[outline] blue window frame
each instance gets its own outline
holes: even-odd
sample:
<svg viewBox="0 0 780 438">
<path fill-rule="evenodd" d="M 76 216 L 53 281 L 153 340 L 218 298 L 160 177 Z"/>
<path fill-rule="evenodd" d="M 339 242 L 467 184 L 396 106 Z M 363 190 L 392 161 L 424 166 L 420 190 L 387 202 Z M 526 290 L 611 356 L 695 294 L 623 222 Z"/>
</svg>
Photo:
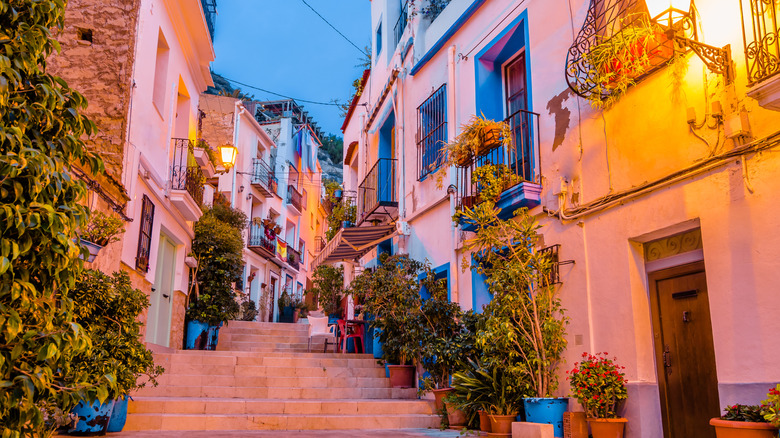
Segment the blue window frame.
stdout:
<svg viewBox="0 0 780 438">
<path fill-rule="evenodd" d="M 376 54 L 375 58 L 378 59 L 378 55 L 381 53 L 382 47 L 382 22 L 380 21 L 376 31 Z"/>
<path fill-rule="evenodd" d="M 418 167 L 418 180 L 424 179 L 427 175 L 436 171 L 444 162 L 445 156 L 441 148 L 448 142 L 447 131 L 447 88 L 445 83 L 435 91 L 418 107 L 417 114 L 418 123 L 417 132 Z"/>
</svg>

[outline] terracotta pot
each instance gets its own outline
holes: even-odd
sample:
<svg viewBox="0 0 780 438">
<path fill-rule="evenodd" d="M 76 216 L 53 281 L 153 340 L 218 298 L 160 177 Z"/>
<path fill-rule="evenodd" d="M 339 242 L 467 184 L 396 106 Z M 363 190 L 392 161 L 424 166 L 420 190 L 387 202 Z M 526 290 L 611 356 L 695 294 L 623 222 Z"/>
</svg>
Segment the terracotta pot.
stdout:
<svg viewBox="0 0 780 438">
<path fill-rule="evenodd" d="M 300 314 L 300 310 L 299 308 L 295 308 L 293 312 L 293 323 L 297 323 L 299 319 Z"/>
<path fill-rule="evenodd" d="M 516 414 L 510 415 L 499 415 L 489 414 L 490 422 L 493 435 L 499 434 L 503 434 L 506 436 L 511 436 L 512 428 L 512 423 L 516 421 Z"/>
<path fill-rule="evenodd" d="M 484 432 L 492 432 L 491 423 L 489 417 L 489 415 L 484 411 L 479 410 L 481 411 L 478 411 L 480 424 L 480 430 Z"/>
<path fill-rule="evenodd" d="M 715 428 L 717 438 L 772 438 L 777 437 L 778 429 L 768 423 L 744 422 L 724 420 L 717 418 L 712 418 L 709 423 Z"/>
<path fill-rule="evenodd" d="M 441 389 L 436 389 L 432 390 L 435 400 L 435 406 L 436 412 L 440 412 L 444 408 L 444 404 L 443 400 L 449 393 L 453 392 L 453 388 L 443 388 Z"/>
<path fill-rule="evenodd" d="M 502 145 L 502 132 L 500 127 L 490 127 L 486 126 L 482 127 L 481 138 L 481 143 L 476 152 L 476 156 L 481 156 L 493 149 Z"/>
<path fill-rule="evenodd" d="M 455 429 L 460 429 L 464 428 L 467 422 L 467 417 L 464 411 L 460 409 L 456 409 L 450 406 L 445 402 L 445 404 L 447 407 L 447 412 L 448 420 L 450 428 Z"/>
<path fill-rule="evenodd" d="M 587 420 L 590 427 L 593 438 L 622 438 L 624 433 L 624 429 L 627 419 L 623 418 L 588 418 Z"/>
<path fill-rule="evenodd" d="M 388 365 L 389 375 L 391 387 L 396 388 L 410 388 L 414 387 L 415 369 L 414 365 Z"/>
</svg>

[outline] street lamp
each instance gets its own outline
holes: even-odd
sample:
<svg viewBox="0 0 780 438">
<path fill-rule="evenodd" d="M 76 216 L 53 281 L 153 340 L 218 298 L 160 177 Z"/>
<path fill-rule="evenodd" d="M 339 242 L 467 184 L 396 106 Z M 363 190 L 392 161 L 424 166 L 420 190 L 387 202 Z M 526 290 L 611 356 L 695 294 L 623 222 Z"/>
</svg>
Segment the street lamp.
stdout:
<svg viewBox="0 0 780 438">
<path fill-rule="evenodd" d="M 730 44 L 720 48 L 699 42 L 697 36 L 693 0 L 645 0 L 652 22 L 660 26 L 665 32 L 667 37 L 684 47 L 690 48 L 705 64 L 712 72 L 723 75 L 727 85 L 733 81 L 734 71 L 731 57 Z M 692 30 L 693 38 L 688 38 L 684 34 L 686 28 Z"/>
<path fill-rule="evenodd" d="M 223 165 L 226 169 L 230 168 L 235 165 L 237 154 L 238 152 L 236 147 L 230 144 L 225 144 L 220 146 L 219 145 L 219 149 Z"/>
</svg>

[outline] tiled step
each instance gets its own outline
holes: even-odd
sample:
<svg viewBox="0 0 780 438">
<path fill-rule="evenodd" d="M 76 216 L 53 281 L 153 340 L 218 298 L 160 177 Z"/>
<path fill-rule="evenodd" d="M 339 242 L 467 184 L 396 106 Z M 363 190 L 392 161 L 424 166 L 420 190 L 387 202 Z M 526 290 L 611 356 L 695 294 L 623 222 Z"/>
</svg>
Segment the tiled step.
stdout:
<svg viewBox="0 0 780 438">
<path fill-rule="evenodd" d="M 267 398 L 278 399 L 417 399 L 416 389 L 388 388 L 361 388 L 357 387 L 349 388 L 345 387 L 329 388 L 295 387 L 260 386 L 205 386 L 196 384 L 192 385 L 146 387 L 135 392 L 138 396 L 161 397 L 204 397 L 261 399 Z"/>
<path fill-rule="evenodd" d="M 341 379 L 352 378 L 386 378 L 384 368 L 376 367 L 288 367 L 262 366 L 254 366 L 245 370 L 241 369 L 242 375 L 237 377 L 256 377 L 279 378 L 301 377 L 310 378 L 337 378 Z M 220 384 L 228 379 L 236 379 L 236 374 L 215 375 L 211 374 L 204 374 L 201 369 L 193 368 L 191 373 L 183 372 L 179 373 L 167 372 L 157 378 L 161 385 L 176 385 L 180 382 L 197 382 L 204 385 Z"/>
<path fill-rule="evenodd" d="M 337 355 L 326 357 L 311 357 L 299 356 L 299 353 L 282 356 L 264 356 L 260 354 L 253 356 L 236 357 L 224 356 L 216 356 L 200 359 L 196 356 L 188 357 L 184 355 L 175 355 L 165 360 L 159 360 L 155 355 L 155 361 L 167 369 L 165 370 L 172 373 L 195 374 L 216 374 L 221 375 L 234 373 L 234 368 L 256 366 L 279 367 L 312 367 L 331 368 L 338 367 L 361 368 L 381 368 L 373 358 L 359 358 L 354 355 Z M 194 373 L 189 370 L 196 370 Z"/>
<path fill-rule="evenodd" d="M 201 398 L 187 397 L 183 398 L 165 397 L 135 397 L 129 404 L 129 413 L 199 414 L 235 414 L 277 414 L 370 415 L 399 415 L 403 414 L 434 415 L 433 402 L 424 400 L 371 400 L 355 399 L 333 400 L 297 400 L 257 399 Z"/>
<path fill-rule="evenodd" d="M 389 388 L 389 380 L 384 375 L 368 377 L 343 376 L 339 377 L 321 376 L 289 376 L 245 375 L 222 375 L 216 376 L 172 374 L 167 376 L 163 375 L 158 380 L 160 386 L 193 386 L 197 385 L 210 386 L 263 387 L 266 386 L 300 388 Z M 343 369 L 342 374 L 348 374 L 350 369 Z M 258 371 L 268 371 L 263 368 Z"/>
<path fill-rule="evenodd" d="M 147 430 L 274 430 L 331 430 L 428 428 L 438 427 L 440 423 L 439 417 L 434 415 L 407 414 L 403 415 L 353 415 L 273 414 L 269 415 L 235 414 L 215 415 L 185 414 L 139 414 L 129 415 L 124 431 Z"/>
</svg>

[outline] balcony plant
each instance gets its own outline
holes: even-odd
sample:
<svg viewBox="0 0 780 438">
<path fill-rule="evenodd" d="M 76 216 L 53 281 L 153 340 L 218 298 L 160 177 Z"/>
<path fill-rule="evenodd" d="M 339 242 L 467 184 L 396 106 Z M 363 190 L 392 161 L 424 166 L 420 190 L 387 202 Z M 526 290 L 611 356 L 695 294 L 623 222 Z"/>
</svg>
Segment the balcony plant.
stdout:
<svg viewBox="0 0 780 438">
<path fill-rule="evenodd" d="M 626 419 L 618 417 L 617 412 L 619 403 L 627 399 L 626 380 L 622 371 L 625 367 L 619 366 L 605 353 L 590 354 L 583 353 L 581 362 L 575 364 L 572 370 L 567 372 L 573 395 L 584 408 L 594 438 L 607 437 L 622 437 Z"/>
<path fill-rule="evenodd" d="M 461 130 L 457 137 L 442 148 L 442 153 L 446 154 L 447 159 L 446 163 L 450 166 L 454 165 L 464 167 L 470 164 L 474 157 L 478 157 L 501 145 L 507 147 L 511 146 L 511 131 L 509 125 L 502 121 L 495 121 L 476 115 L 471 118 L 469 122 L 461 126 Z"/>
<path fill-rule="evenodd" d="M 82 372 L 113 383 L 107 394 L 100 394 L 100 388 L 81 402 L 75 411 L 81 420 L 73 427 L 72 432 L 102 432 L 107 426 L 111 411 L 105 413 L 98 421 L 88 422 L 95 414 L 94 406 L 108 407 L 113 403 L 127 403 L 127 397 L 132 391 L 142 388 L 147 384 L 157 385 L 157 377 L 165 370 L 154 364 L 153 356 L 141 339 L 141 324 L 138 320 L 139 315 L 149 306 L 149 299 L 143 292 L 131 286 L 129 275 L 123 271 L 116 272 L 111 276 L 95 270 L 86 270 L 76 283 L 69 296 L 80 305 L 76 309 L 76 319 L 93 341 L 90 351 L 76 357 L 73 366 Z M 106 397 L 107 403 L 94 405 L 89 401 Z M 120 419 L 119 430 L 125 422 Z M 126 408 L 118 410 L 126 412 Z"/>
<path fill-rule="evenodd" d="M 192 242 L 192 252 L 198 263 L 190 290 L 190 302 L 185 315 L 187 322 L 187 348 L 204 349 L 212 349 L 216 348 L 219 327 L 228 321 L 236 318 L 240 310 L 233 286 L 234 281 L 242 274 L 244 263 L 242 258 L 244 243 L 241 232 L 248 224 L 246 214 L 225 204 L 216 202 L 212 208 L 207 208 L 200 220 L 194 225 L 195 237 Z"/>
<path fill-rule="evenodd" d="M 714 418 L 710 420 L 710 425 L 714 426 L 717 438 L 773 438 L 777 436 L 778 430 L 777 426 L 767 421 L 765 414 L 767 407 L 762 405 L 748 405 L 737 404 L 724 407 L 724 415 L 719 418 Z"/>
<path fill-rule="evenodd" d="M 85 226 L 80 230 L 80 242 L 88 248 L 89 254 L 88 262 L 92 262 L 98 254 L 101 249 L 110 243 L 119 241 L 118 235 L 124 233 L 124 220 L 104 213 L 100 211 L 94 211 L 90 213 L 89 218 Z"/>
</svg>

